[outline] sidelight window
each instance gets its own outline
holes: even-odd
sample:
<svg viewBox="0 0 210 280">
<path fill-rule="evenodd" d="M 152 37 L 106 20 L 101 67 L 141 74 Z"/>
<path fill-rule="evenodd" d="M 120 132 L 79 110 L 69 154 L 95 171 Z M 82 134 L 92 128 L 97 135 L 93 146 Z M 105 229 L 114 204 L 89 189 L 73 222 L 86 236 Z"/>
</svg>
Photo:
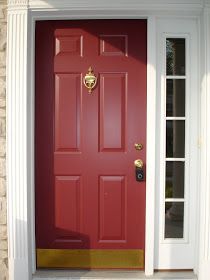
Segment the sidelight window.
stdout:
<svg viewBox="0 0 210 280">
<path fill-rule="evenodd" d="M 164 221 L 164 239 L 184 239 L 185 222 L 186 200 L 185 180 L 186 160 L 186 149 L 185 145 L 186 133 L 186 101 L 185 103 L 186 95 L 186 46 L 186 38 L 166 38 L 166 54 L 165 77 L 165 155 L 165 183 L 164 213 L 165 217 Z"/>
</svg>

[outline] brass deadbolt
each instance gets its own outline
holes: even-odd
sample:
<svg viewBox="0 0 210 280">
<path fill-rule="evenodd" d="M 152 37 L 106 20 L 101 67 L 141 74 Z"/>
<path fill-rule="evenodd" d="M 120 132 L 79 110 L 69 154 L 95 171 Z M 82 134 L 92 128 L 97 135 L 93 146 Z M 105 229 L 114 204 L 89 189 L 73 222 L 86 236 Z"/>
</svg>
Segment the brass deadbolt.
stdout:
<svg viewBox="0 0 210 280">
<path fill-rule="evenodd" d="M 143 148 L 143 144 L 139 143 L 135 143 L 134 146 L 136 150 L 142 150 Z"/>
<path fill-rule="evenodd" d="M 138 159 L 134 161 L 134 163 L 135 167 L 139 168 L 143 168 L 143 161 L 140 159 Z"/>
</svg>

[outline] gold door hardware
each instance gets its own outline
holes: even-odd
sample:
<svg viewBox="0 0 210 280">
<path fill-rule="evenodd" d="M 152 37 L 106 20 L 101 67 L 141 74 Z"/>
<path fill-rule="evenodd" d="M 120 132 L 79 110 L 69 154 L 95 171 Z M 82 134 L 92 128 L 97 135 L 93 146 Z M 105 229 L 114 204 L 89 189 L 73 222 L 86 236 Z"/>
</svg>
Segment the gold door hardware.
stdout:
<svg viewBox="0 0 210 280">
<path fill-rule="evenodd" d="M 135 143 L 134 146 L 136 150 L 142 150 L 143 148 L 143 144 L 139 143 Z"/>
<path fill-rule="evenodd" d="M 143 161 L 140 159 L 138 159 L 134 161 L 134 163 L 135 167 L 139 168 L 143 168 Z"/>
<path fill-rule="evenodd" d="M 144 251 L 141 249 L 79 249 L 37 249 L 37 268 L 64 268 L 95 269 L 110 269 L 114 268 L 131 269 L 142 269 L 144 266 Z"/>
<path fill-rule="evenodd" d="M 97 77 L 94 75 L 92 67 L 90 66 L 88 70 L 88 72 L 83 79 L 83 82 L 87 89 L 88 89 L 88 93 L 91 94 L 92 92 L 92 91 L 96 85 L 97 81 Z"/>
</svg>

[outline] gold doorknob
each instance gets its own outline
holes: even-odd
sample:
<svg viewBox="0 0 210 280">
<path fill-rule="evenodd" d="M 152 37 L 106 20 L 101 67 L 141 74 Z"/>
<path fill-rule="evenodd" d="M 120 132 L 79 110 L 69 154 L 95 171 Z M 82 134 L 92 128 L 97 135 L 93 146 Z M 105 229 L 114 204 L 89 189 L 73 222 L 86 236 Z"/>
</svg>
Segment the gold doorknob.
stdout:
<svg viewBox="0 0 210 280">
<path fill-rule="evenodd" d="M 138 159 L 134 161 L 134 163 L 135 167 L 139 168 L 143 168 L 143 161 L 140 159 Z"/>
<path fill-rule="evenodd" d="M 87 89 L 88 89 L 88 93 L 90 93 L 91 95 L 92 91 L 96 85 L 97 81 L 97 77 L 94 75 L 92 67 L 89 67 L 88 72 L 83 79 L 83 82 Z"/>
</svg>

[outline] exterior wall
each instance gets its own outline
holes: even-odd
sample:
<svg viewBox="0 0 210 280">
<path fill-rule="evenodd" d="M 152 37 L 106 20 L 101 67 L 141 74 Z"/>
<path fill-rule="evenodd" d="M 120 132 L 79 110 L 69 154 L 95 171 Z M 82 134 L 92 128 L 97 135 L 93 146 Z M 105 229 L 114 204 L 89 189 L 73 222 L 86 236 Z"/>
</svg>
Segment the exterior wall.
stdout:
<svg viewBox="0 0 210 280">
<path fill-rule="evenodd" d="M 0 280 L 4 280 L 8 279 L 7 274 L 8 274 L 7 246 L 7 230 L 6 207 L 6 178 L 5 180 L 6 172 L 6 143 L 5 145 L 6 139 L 6 85 L 5 87 L 6 81 L 6 22 L 6 8 L 7 0 L 0 0 Z"/>
</svg>

